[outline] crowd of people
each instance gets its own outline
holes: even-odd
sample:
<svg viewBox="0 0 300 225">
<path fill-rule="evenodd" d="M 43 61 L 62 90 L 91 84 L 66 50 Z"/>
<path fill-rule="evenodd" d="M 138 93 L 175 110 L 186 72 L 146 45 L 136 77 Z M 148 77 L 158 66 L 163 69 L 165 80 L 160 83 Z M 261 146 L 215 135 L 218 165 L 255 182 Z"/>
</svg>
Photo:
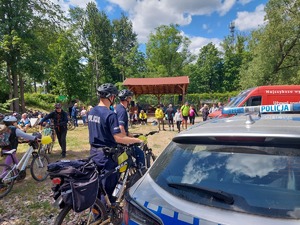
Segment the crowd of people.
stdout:
<svg viewBox="0 0 300 225">
<path fill-rule="evenodd" d="M 81 117 L 84 125 L 87 125 L 89 134 L 90 152 L 91 156 L 95 154 L 94 161 L 102 172 L 109 171 L 117 166 L 117 162 L 113 159 L 114 151 L 118 143 L 125 144 L 141 143 L 141 140 L 132 136 L 129 131 L 129 127 L 134 124 L 147 125 L 148 117 L 146 110 L 136 108 L 130 113 L 130 106 L 132 101 L 133 93 L 126 89 L 120 91 L 112 84 L 107 83 L 100 86 L 97 90 L 97 94 L 99 98 L 99 102 L 95 107 L 89 106 L 86 110 L 85 106 L 79 107 L 78 102 L 69 107 L 69 114 L 63 110 L 60 103 L 55 103 L 55 109 L 48 114 L 39 114 L 40 118 L 39 122 L 40 128 L 51 119 L 53 124 L 61 150 L 61 154 L 62 158 L 66 157 L 67 151 L 66 142 L 68 120 L 72 120 L 75 126 L 78 126 L 78 117 Z M 187 128 L 188 123 L 194 125 L 196 116 L 202 115 L 203 121 L 207 120 L 208 114 L 223 107 L 221 103 L 210 107 L 205 103 L 198 111 L 192 103 L 186 102 L 181 106 L 174 107 L 171 103 L 165 108 L 162 104 L 157 105 L 155 112 L 155 117 L 159 131 L 166 131 L 167 125 L 170 131 L 174 131 L 175 123 L 178 132 Z M 16 136 L 21 136 L 27 139 L 33 139 L 24 133 L 29 128 L 30 124 L 27 114 L 22 114 L 18 124 L 16 124 L 17 118 L 13 116 L 5 118 L 6 128 L 11 134 L 12 125 L 16 125 Z M 104 180 L 106 190 L 111 201 L 113 201 L 112 194 L 117 181 L 118 174 L 113 174 Z M 141 165 L 145 165 L 145 159 L 143 151 L 139 148 L 135 147 L 135 155 L 137 163 Z M 7 151 L 16 146 L 10 145 L 1 149 Z M 119 104 L 115 103 L 115 98 L 119 98 Z"/>
</svg>

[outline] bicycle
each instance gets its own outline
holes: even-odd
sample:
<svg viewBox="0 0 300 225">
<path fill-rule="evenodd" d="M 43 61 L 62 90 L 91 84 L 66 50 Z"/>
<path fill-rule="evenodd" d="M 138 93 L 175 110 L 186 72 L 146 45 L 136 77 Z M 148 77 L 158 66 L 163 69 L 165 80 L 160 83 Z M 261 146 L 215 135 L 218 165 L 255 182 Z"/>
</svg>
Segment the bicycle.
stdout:
<svg viewBox="0 0 300 225">
<path fill-rule="evenodd" d="M 29 147 L 17 165 L 16 162 L 12 155 L 16 152 L 16 148 L 11 150 L 3 153 L 2 154 L 7 157 L 11 157 L 13 161 L 13 165 L 12 166 L 5 164 L 0 164 L 0 198 L 2 198 L 8 194 L 12 189 L 15 181 L 19 181 L 25 179 L 27 166 L 29 162 L 31 155 L 33 158 L 30 165 L 30 172 L 32 177 L 37 181 L 44 181 L 48 175 L 47 170 L 47 166 L 50 161 L 47 155 L 38 152 L 37 149 L 39 149 L 39 145 L 37 141 L 28 141 Z"/>
<path fill-rule="evenodd" d="M 139 146 L 143 151 L 145 155 L 146 163 L 146 167 L 147 169 L 150 168 L 150 167 L 156 159 L 157 158 L 152 151 L 152 148 L 149 148 L 147 138 L 149 135 L 153 135 L 154 134 L 159 133 L 159 131 L 151 131 L 145 135 L 141 133 L 132 133 L 133 137 L 139 138 L 144 141 L 142 146 Z"/>
<path fill-rule="evenodd" d="M 67 129 L 70 130 L 74 130 L 75 129 L 74 120 L 73 118 L 69 118 L 67 125 Z"/>
<path fill-rule="evenodd" d="M 134 156 L 134 144 L 129 146 L 120 145 L 118 148 L 118 166 L 104 174 L 100 174 L 100 178 L 98 192 L 94 201 L 94 204 L 80 212 L 75 212 L 73 204 L 66 204 L 66 193 L 69 193 L 73 196 L 72 190 L 65 189 L 66 185 L 70 176 L 69 169 L 65 170 L 66 174 L 61 176 L 61 172 L 53 172 L 49 175 L 54 185 L 52 188 L 53 192 L 53 196 L 55 201 L 54 205 L 59 206 L 61 210 L 54 223 L 56 225 L 71 223 L 75 225 L 84 224 L 88 225 L 121 224 L 123 217 L 123 213 L 122 204 L 124 197 L 125 190 L 132 186 L 145 172 L 145 167 L 142 167 L 136 164 Z M 101 180 L 115 173 L 120 173 L 118 182 L 113 193 L 114 198 L 116 199 L 114 203 L 111 203 Z M 83 168 L 90 164 L 90 159 L 88 159 L 82 167 Z M 103 197 L 105 204 L 101 200 Z M 87 186 L 83 188 L 89 189 Z M 72 202 L 76 202 L 73 198 Z M 91 193 L 86 194 L 90 195 Z M 83 198 L 81 198 L 82 202 Z"/>
<path fill-rule="evenodd" d="M 49 141 L 46 142 L 48 143 L 44 143 L 42 142 L 41 146 L 40 144 L 39 152 L 51 154 L 51 152 L 52 152 L 55 140 L 55 132 L 54 125 L 52 124 L 46 124 L 46 125 L 42 132 L 44 136 L 50 136 L 51 138 L 51 142 Z"/>
</svg>

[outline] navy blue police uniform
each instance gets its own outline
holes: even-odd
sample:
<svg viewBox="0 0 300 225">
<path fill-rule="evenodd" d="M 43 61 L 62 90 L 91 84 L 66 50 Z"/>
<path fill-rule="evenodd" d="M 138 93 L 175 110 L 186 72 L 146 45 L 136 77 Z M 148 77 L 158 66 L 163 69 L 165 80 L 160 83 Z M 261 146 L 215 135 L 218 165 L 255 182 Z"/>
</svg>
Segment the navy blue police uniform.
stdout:
<svg viewBox="0 0 300 225">
<path fill-rule="evenodd" d="M 113 135 L 121 133 L 116 113 L 104 106 L 96 106 L 89 112 L 88 119 L 89 138 L 89 142 L 91 146 L 90 155 L 97 154 L 93 159 L 98 167 L 100 171 L 105 172 L 109 171 L 115 168 L 118 164 L 112 157 L 113 152 L 106 151 L 104 147 L 108 147 L 112 149 L 116 147 L 117 145 Z M 108 195 L 111 198 L 113 191 L 117 183 L 118 178 L 118 174 L 116 173 L 102 180 L 105 187 L 105 189 Z"/>
<path fill-rule="evenodd" d="M 128 125 L 129 123 L 128 118 L 128 114 L 126 109 L 122 104 L 118 104 L 116 107 L 116 111 L 118 119 L 119 124 L 123 126 L 125 130 L 127 137 L 129 132 L 128 129 Z M 140 164 L 145 165 L 145 158 L 144 153 L 141 149 L 136 146 L 134 146 L 134 152 L 136 159 L 137 164 Z"/>
</svg>

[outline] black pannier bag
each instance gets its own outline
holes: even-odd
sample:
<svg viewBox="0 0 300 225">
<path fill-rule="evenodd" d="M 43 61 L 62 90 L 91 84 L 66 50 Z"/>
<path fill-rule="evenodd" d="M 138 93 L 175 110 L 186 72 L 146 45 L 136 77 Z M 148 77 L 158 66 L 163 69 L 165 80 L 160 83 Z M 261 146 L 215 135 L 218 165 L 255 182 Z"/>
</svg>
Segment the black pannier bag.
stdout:
<svg viewBox="0 0 300 225">
<path fill-rule="evenodd" d="M 48 170 L 50 178 L 57 177 L 61 177 L 64 181 L 60 188 L 61 195 L 63 200 L 66 205 L 70 205 L 75 212 L 80 212 L 92 206 L 95 202 L 97 197 L 99 186 L 99 179 L 98 172 L 94 163 L 89 163 L 79 160 L 72 160 L 74 161 L 66 160 L 62 160 L 48 165 Z"/>
</svg>

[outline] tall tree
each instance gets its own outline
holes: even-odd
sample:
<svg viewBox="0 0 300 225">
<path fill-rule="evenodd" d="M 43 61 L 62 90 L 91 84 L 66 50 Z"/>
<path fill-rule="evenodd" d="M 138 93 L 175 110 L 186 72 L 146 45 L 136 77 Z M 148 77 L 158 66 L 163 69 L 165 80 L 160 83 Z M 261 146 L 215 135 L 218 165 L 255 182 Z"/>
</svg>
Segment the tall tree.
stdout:
<svg viewBox="0 0 300 225">
<path fill-rule="evenodd" d="M 132 24 L 127 17 L 123 14 L 122 14 L 120 19 L 113 20 L 113 39 L 114 39 L 112 48 L 113 54 L 113 60 L 116 67 L 120 72 L 121 77 L 119 77 L 119 81 L 124 81 L 126 77 L 128 77 L 132 76 L 132 74 L 128 74 L 126 73 L 131 71 L 127 69 L 131 67 L 131 66 L 135 66 L 134 63 L 136 61 L 131 60 L 130 55 L 134 54 L 138 54 L 137 48 L 134 47 L 138 46 L 137 39 L 137 34 L 133 32 L 132 25 Z"/>
<path fill-rule="evenodd" d="M 67 95 L 68 99 L 77 99 L 86 100 L 86 92 L 87 94 L 86 86 L 87 80 L 83 73 L 83 66 L 81 62 L 81 55 L 82 57 L 77 39 L 73 36 L 71 31 L 62 31 L 58 36 L 56 43 L 51 45 L 50 49 L 53 55 L 54 62 L 51 71 L 52 75 L 51 82 L 54 83 L 52 91 L 54 94 Z"/>
<path fill-rule="evenodd" d="M 218 92 L 225 91 L 221 89 L 223 81 L 223 65 L 221 55 L 221 53 L 216 47 L 213 43 L 210 43 L 205 46 L 201 48 L 196 65 L 197 65 L 197 68 L 193 75 L 191 79 L 191 83 L 195 86 L 195 90 L 198 90 L 198 92 L 211 92 L 216 91 Z"/>
<path fill-rule="evenodd" d="M 113 42 L 112 27 L 111 23 L 106 14 L 102 11 L 100 12 L 97 8 L 95 3 L 91 2 L 87 4 L 87 25 L 86 29 L 87 35 L 90 45 L 90 50 L 89 63 L 92 63 L 95 76 L 95 89 L 100 83 L 107 82 L 116 82 L 118 79 L 118 75 L 113 64 L 111 51 Z"/>
<path fill-rule="evenodd" d="M 270 0 L 267 4 L 265 9 L 266 13 L 265 21 L 268 23 L 264 27 L 252 33 L 252 42 L 250 45 L 253 56 L 253 60 L 249 64 L 245 66 L 241 72 L 241 85 L 245 88 L 252 86 L 271 84 L 295 84 L 300 82 L 300 28 L 300 15 L 299 11 L 300 5 L 300 0 Z"/>
<path fill-rule="evenodd" d="M 222 47 L 224 51 L 223 60 L 224 65 L 223 68 L 224 69 L 223 74 L 223 79 L 222 90 L 225 91 L 232 91 L 239 90 L 240 88 L 240 80 L 239 75 L 241 66 L 243 61 L 243 57 L 245 56 L 246 52 L 246 48 L 245 43 L 247 38 L 240 35 L 235 36 L 237 37 L 230 36 L 226 37 L 222 43 L 221 44 Z"/>
<path fill-rule="evenodd" d="M 48 0 L 42 0 L 38 1 L 34 0 L 20 0 L 16 1 L 10 0 L 2 0 L 0 6 L 0 18 L 1 22 L 0 27 L 0 57 L 1 63 L 5 62 L 6 71 L 5 78 L 13 88 L 9 90 L 9 99 L 17 98 L 18 100 L 14 101 L 11 110 L 19 111 L 19 99 L 21 100 L 22 107 L 24 111 L 24 103 L 23 99 L 24 89 L 24 84 L 23 79 L 24 73 L 22 65 L 22 62 L 30 57 L 29 52 L 34 53 L 29 49 L 34 49 L 33 45 L 35 37 L 34 32 L 37 27 L 41 27 L 53 22 L 52 19 L 57 18 L 61 18 L 60 14 L 61 12 L 57 5 Z M 28 66 L 27 70 L 29 70 Z"/>
<path fill-rule="evenodd" d="M 149 40 L 146 45 L 147 65 L 147 71 L 149 76 L 156 77 L 177 76 L 182 75 L 182 70 L 185 65 L 189 63 L 194 59 L 188 48 L 190 41 L 187 37 L 183 36 L 178 29 L 178 25 L 172 24 L 168 26 L 164 25 L 157 27 L 155 33 L 150 34 Z"/>
</svg>

